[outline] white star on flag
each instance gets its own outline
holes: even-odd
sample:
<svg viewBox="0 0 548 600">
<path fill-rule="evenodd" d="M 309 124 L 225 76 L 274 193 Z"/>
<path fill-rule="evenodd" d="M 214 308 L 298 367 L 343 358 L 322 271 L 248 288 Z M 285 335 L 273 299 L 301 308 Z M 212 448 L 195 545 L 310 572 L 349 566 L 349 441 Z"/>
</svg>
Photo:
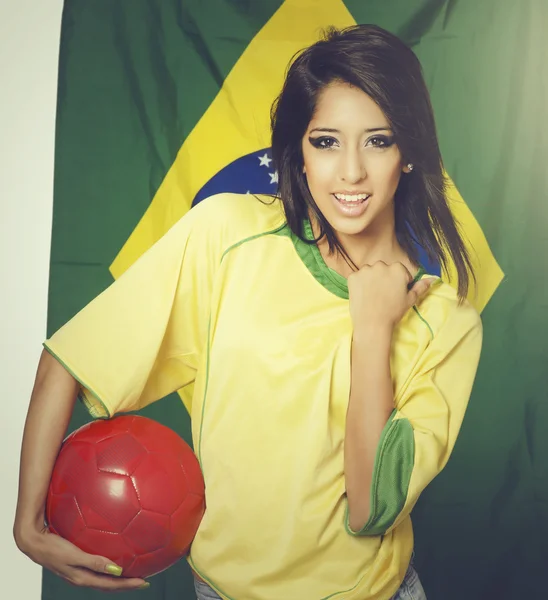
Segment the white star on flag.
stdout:
<svg viewBox="0 0 548 600">
<path fill-rule="evenodd" d="M 278 172 L 276 171 L 273 173 L 269 173 L 271 180 L 270 179 L 270 184 L 278 183 Z"/>
<path fill-rule="evenodd" d="M 262 156 L 260 156 L 258 157 L 260 161 L 260 166 L 266 166 L 268 169 L 270 162 L 272 162 L 272 159 L 268 157 L 267 153 L 266 153 Z"/>
</svg>

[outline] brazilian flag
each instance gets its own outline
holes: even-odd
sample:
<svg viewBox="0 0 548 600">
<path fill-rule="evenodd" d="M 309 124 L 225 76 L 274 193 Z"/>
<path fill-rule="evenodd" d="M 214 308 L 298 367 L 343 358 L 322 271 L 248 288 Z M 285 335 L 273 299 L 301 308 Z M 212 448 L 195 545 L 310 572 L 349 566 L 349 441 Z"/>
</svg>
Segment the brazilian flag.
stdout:
<svg viewBox="0 0 548 600">
<path fill-rule="evenodd" d="M 422 63 L 432 98 L 447 173 L 454 185 L 450 189 L 451 206 L 472 248 L 479 281 L 469 294 L 484 321 L 484 347 L 476 384 L 461 434 L 449 465 L 424 493 L 414 512 L 417 563 L 429 600 L 517 600 L 546 597 L 545 573 L 548 562 L 548 342 L 548 237 L 548 142 L 546 123 L 548 96 L 545 31 L 548 15 L 546 0 L 225 0 L 66 0 L 63 14 L 58 94 L 54 209 L 48 320 L 48 336 L 120 275 L 198 201 L 216 192 L 275 192 L 277 180 L 269 149 L 269 106 L 281 87 L 286 65 L 295 52 L 316 40 L 322 28 L 372 22 L 393 32 L 412 46 Z M 132 593 L 146 600 L 194 599 L 189 569 L 183 561 L 152 580 L 151 589 Z M 142 411 L 190 439 L 188 415 L 177 393 Z M 43 600 L 89 600 L 109 597 L 97 592 L 72 587 L 45 571 Z M 70 425 L 74 429 L 89 418 L 79 407 Z M 451 269 L 442 275 L 451 283 L 456 277 Z"/>
</svg>

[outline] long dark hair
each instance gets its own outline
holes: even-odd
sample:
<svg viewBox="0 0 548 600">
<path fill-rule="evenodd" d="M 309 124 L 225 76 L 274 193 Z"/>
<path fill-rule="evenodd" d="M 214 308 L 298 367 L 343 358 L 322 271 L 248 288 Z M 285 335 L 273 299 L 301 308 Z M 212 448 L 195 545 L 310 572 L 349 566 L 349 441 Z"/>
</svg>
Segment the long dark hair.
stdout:
<svg viewBox="0 0 548 600">
<path fill-rule="evenodd" d="M 356 269 L 312 197 L 303 170 L 302 139 L 313 116 L 320 92 L 332 82 L 344 82 L 362 90 L 376 102 L 388 120 L 405 163 L 412 163 L 415 169 L 409 174 L 401 177 L 395 196 L 395 227 L 398 241 L 413 262 L 419 264 L 417 244 L 422 247 L 430 260 L 439 263 L 446 272 L 451 257 L 458 274 L 458 295 L 461 302 L 467 296 L 470 275 L 474 276 L 473 268 L 458 225 L 449 208 L 446 196 L 446 184 L 430 98 L 417 57 L 398 37 L 375 25 L 357 25 L 340 30 L 329 28 L 321 40 L 297 54 L 288 68 L 284 85 L 271 110 L 272 156 L 278 175 L 278 195 L 283 202 L 288 224 L 292 231 L 304 240 L 303 223 L 311 211 L 319 223 L 321 240 L 325 235 L 331 252 L 338 251 Z"/>
</svg>

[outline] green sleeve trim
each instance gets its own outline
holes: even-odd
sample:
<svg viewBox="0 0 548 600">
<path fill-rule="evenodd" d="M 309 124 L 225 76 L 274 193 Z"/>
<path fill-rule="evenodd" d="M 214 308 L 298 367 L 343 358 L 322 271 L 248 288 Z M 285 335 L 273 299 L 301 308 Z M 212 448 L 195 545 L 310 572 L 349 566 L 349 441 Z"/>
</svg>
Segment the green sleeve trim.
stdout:
<svg viewBox="0 0 548 600">
<path fill-rule="evenodd" d="M 43 345 L 46 350 L 70 373 L 72 377 L 80 383 L 81 389 L 78 394 L 78 400 L 82 402 L 92 418 L 97 419 L 107 419 L 111 417 L 111 414 L 106 405 L 96 393 L 76 375 L 56 353 L 44 341 Z M 84 390 L 87 390 L 94 400 L 88 397 Z"/>
<path fill-rule="evenodd" d="M 383 430 L 376 454 L 370 493 L 370 517 L 362 529 L 358 531 L 354 531 L 350 528 L 348 506 L 346 507 L 345 526 L 348 533 L 355 536 L 366 535 L 370 536 L 383 535 L 395 521 L 405 505 L 414 464 L 414 458 L 415 448 L 413 427 L 408 419 L 394 419 L 398 411 L 394 410 Z"/>
</svg>

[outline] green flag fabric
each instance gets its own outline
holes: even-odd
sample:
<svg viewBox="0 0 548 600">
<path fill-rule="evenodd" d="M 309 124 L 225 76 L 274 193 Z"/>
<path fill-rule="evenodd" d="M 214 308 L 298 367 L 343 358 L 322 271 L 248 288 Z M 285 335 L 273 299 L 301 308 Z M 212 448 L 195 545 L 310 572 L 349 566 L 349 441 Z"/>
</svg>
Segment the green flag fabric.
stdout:
<svg viewBox="0 0 548 600">
<path fill-rule="evenodd" d="M 268 109 L 282 83 L 285 67 L 294 52 L 316 40 L 322 28 L 372 22 L 393 32 L 413 47 L 420 59 L 431 94 L 446 171 L 453 183 L 450 199 L 474 251 L 478 277 L 474 300 L 484 322 L 484 345 L 478 375 L 462 430 L 449 465 L 424 493 L 413 513 L 416 542 L 416 565 L 429 600 L 515 600 L 546 596 L 543 568 L 548 559 L 548 467 L 547 336 L 548 210 L 548 135 L 544 126 L 548 96 L 548 74 L 543 25 L 548 22 L 548 7 L 543 0 L 485 0 L 481 3 L 462 0 L 263 0 L 256 2 L 240 0 L 95 0 L 66 0 L 63 15 L 59 74 L 53 229 L 48 314 L 48 336 L 104 289 L 196 202 L 218 191 L 274 193 L 277 179 L 269 154 Z M 131 593 L 153 600 L 193 599 L 194 595 L 189 568 L 183 561 L 152 579 L 150 589 Z M 141 412 L 171 427 L 190 442 L 190 425 L 184 397 L 173 394 Z M 45 570 L 42 594 L 43 600 L 93 600 L 110 596 L 91 590 L 74 588 Z M 74 429 L 91 418 L 78 406 L 69 428 Z"/>
</svg>

